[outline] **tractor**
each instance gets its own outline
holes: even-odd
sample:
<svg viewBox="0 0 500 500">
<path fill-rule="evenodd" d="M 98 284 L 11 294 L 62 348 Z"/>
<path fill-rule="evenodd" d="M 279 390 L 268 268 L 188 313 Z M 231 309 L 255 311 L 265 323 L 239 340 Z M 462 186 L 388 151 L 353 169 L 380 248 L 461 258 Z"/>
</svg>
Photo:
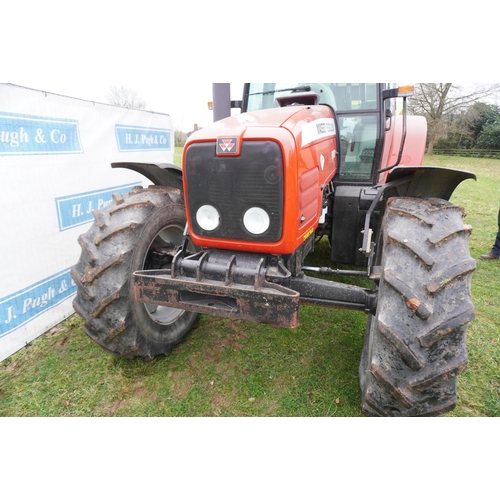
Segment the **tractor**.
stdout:
<svg viewBox="0 0 500 500">
<path fill-rule="evenodd" d="M 407 113 L 407 100 L 413 93 L 413 87 L 376 83 L 246 83 L 241 101 L 230 101 L 228 84 L 214 84 L 214 124 L 192 133 L 183 150 L 182 169 L 171 164 L 113 163 L 111 167 L 131 169 L 145 176 L 152 184 L 149 188 L 136 187 L 127 195 L 115 194 L 110 205 L 94 212 L 95 220 L 88 231 L 79 237 L 81 255 L 71 274 L 78 288 L 73 308 L 83 319 L 86 333 L 103 348 L 124 358 L 152 358 L 170 353 L 197 324 L 199 314 L 209 314 L 293 328 L 298 325 L 300 303 L 366 312 L 367 324 L 359 368 L 362 412 L 368 416 L 438 416 L 455 408 L 457 400 L 457 377 L 467 366 L 466 333 L 469 322 L 475 318 L 469 285 L 476 264 L 469 251 L 470 226 L 464 223 L 464 210 L 448 201 L 460 182 L 475 178 L 473 173 L 445 168 L 422 166 L 427 132 L 426 119 Z M 305 264 L 321 236 L 328 240 L 329 261 L 318 267 Z M 365 287 L 344 283 L 343 277 L 363 278 Z M 240 108 L 241 113 L 231 113 L 231 108 Z"/>
</svg>

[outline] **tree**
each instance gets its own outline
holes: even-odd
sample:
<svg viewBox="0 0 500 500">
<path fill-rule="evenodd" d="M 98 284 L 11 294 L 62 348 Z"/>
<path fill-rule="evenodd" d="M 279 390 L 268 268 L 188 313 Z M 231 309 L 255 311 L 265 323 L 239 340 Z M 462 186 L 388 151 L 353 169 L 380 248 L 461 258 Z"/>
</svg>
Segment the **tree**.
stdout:
<svg viewBox="0 0 500 500">
<path fill-rule="evenodd" d="M 500 84 L 484 85 L 477 84 L 471 89 L 467 90 L 451 83 L 421 83 L 415 85 L 415 93 L 408 103 L 408 107 L 413 114 L 424 116 L 427 120 L 428 126 L 428 135 L 427 154 L 433 154 L 434 144 L 442 137 L 446 134 L 448 123 L 453 114 L 456 114 L 480 100 L 499 92 L 500 88 Z"/>
<path fill-rule="evenodd" d="M 187 136 L 187 134 L 181 130 L 176 130 L 174 131 L 175 147 L 183 147 L 185 144 Z"/>
<path fill-rule="evenodd" d="M 500 120 L 493 123 L 487 123 L 483 128 L 478 138 L 477 145 L 478 149 L 487 149 L 500 150 Z"/>
<path fill-rule="evenodd" d="M 471 106 L 467 111 L 466 116 L 469 117 L 468 124 L 473 140 L 473 147 L 477 147 L 485 149 L 499 149 L 495 146 L 485 146 L 486 143 L 491 142 L 498 144 L 500 138 L 485 138 L 491 134 L 491 130 L 497 129 L 500 122 L 500 110 L 498 106 L 479 102 Z"/>
<path fill-rule="evenodd" d="M 129 108 L 138 109 L 146 109 L 147 104 L 138 94 L 135 90 L 127 89 L 126 87 L 113 85 L 109 89 L 105 94 L 106 102 L 113 105 Z"/>
<path fill-rule="evenodd" d="M 447 127 L 446 136 L 439 139 L 435 145 L 441 149 L 475 149 L 473 148 L 500 149 L 496 147 L 487 147 L 483 144 L 497 142 L 494 137 L 489 137 L 492 133 L 494 134 L 495 127 L 490 127 L 494 124 L 500 124 L 500 110 L 499 106 L 482 102 L 476 102 L 467 108 L 451 115 L 447 120 Z"/>
</svg>

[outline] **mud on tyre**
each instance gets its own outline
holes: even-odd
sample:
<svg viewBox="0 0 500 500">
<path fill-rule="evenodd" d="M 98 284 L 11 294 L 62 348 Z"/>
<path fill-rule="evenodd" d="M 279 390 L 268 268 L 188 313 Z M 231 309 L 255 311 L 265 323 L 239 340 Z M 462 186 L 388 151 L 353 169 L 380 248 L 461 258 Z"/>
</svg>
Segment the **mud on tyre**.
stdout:
<svg viewBox="0 0 500 500">
<path fill-rule="evenodd" d="M 470 256 L 468 244 L 471 227 L 463 224 L 463 209 L 443 200 L 431 199 L 392 198 L 388 201 L 382 225 L 381 240 L 383 247 L 381 261 L 381 274 L 378 286 L 378 302 L 376 314 L 370 317 L 359 371 L 362 396 L 362 409 L 365 414 L 373 416 L 426 416 L 438 415 L 451 410 L 457 405 L 457 377 L 467 365 L 466 336 L 467 325 L 475 316 L 470 294 L 470 279 L 476 263 Z"/>
<path fill-rule="evenodd" d="M 196 324 L 198 314 L 177 309 L 155 306 L 139 303 L 134 300 L 132 272 L 142 269 L 158 269 L 169 266 L 177 247 L 181 245 L 186 221 L 182 193 L 176 189 L 154 186 L 147 189 L 135 188 L 127 195 L 114 195 L 112 202 L 104 209 L 93 212 L 95 220 L 89 231 L 78 238 L 81 249 L 80 259 L 71 272 L 77 287 L 77 294 L 73 304 L 76 312 L 82 316 L 86 333 L 102 347 L 118 355 L 129 358 L 138 357 L 150 358 L 170 352 Z"/>
</svg>

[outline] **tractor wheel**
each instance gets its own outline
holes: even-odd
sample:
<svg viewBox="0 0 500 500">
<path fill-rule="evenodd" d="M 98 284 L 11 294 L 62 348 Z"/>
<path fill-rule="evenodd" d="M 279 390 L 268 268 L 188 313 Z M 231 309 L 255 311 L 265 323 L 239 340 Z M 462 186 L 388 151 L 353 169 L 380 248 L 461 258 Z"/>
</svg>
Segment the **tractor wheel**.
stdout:
<svg viewBox="0 0 500 500">
<path fill-rule="evenodd" d="M 359 370 L 363 413 L 370 416 L 430 416 L 439 415 L 455 408 L 457 397 L 457 376 L 467 365 L 466 336 L 467 325 L 475 317 L 470 292 L 470 279 L 476 263 L 470 256 L 468 244 L 471 227 L 463 224 L 464 215 L 462 209 L 444 200 L 432 199 L 393 198 L 388 201 L 382 224 L 380 243 L 382 247 L 377 309 L 374 316 L 370 316 Z"/>
<path fill-rule="evenodd" d="M 75 310 L 84 320 L 84 331 L 102 347 L 120 356 L 128 358 L 141 357 L 150 359 L 159 355 L 167 355 L 196 324 L 198 314 L 168 307 L 160 307 L 136 302 L 134 298 L 132 272 L 143 269 L 160 269 L 169 266 L 177 248 L 182 244 L 186 218 L 182 195 L 179 190 L 154 186 L 147 189 L 135 188 L 127 195 L 113 195 L 113 201 L 105 208 L 94 212 L 95 221 L 86 234 L 80 236 L 78 240 L 82 250 L 79 262 L 72 268 L 72 277 L 77 286 L 77 294 L 73 304 Z M 196 250 L 191 243 L 190 250 Z"/>
</svg>

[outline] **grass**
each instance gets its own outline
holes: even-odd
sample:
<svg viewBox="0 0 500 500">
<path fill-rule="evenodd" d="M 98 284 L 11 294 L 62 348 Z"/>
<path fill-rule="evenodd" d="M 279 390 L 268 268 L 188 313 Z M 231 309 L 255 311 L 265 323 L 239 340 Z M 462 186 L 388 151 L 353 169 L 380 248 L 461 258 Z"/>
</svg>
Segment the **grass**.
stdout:
<svg viewBox="0 0 500 500">
<path fill-rule="evenodd" d="M 357 373 L 366 321 L 364 313 L 302 306 L 300 327 L 292 330 L 202 315 L 199 326 L 167 357 L 148 362 L 123 360 L 103 351 L 83 333 L 81 319 L 75 315 L 40 337 L 30 345 L 0 363 L 0 416 L 320 416 L 353 417 L 361 416 Z M 498 280 L 500 262 L 485 262 L 478 260 L 472 288 L 477 318 L 471 323 L 468 333 L 469 366 L 460 377 L 458 407 L 448 416 L 500 416 L 500 359 L 498 326 L 500 295 Z M 470 245 L 473 258 L 488 251 L 495 237 L 498 206 L 496 191 L 500 177 L 500 160 L 494 160 L 435 156 L 425 160 L 426 164 L 440 165 L 473 171 L 478 177 L 478 182 L 466 181 L 455 192 L 452 201 L 464 207 L 468 215 L 466 221 L 474 227 Z M 322 264 L 328 260 L 327 244 L 319 246 L 312 260 Z M 180 165 L 180 150 L 176 150 L 175 162 Z"/>
</svg>

